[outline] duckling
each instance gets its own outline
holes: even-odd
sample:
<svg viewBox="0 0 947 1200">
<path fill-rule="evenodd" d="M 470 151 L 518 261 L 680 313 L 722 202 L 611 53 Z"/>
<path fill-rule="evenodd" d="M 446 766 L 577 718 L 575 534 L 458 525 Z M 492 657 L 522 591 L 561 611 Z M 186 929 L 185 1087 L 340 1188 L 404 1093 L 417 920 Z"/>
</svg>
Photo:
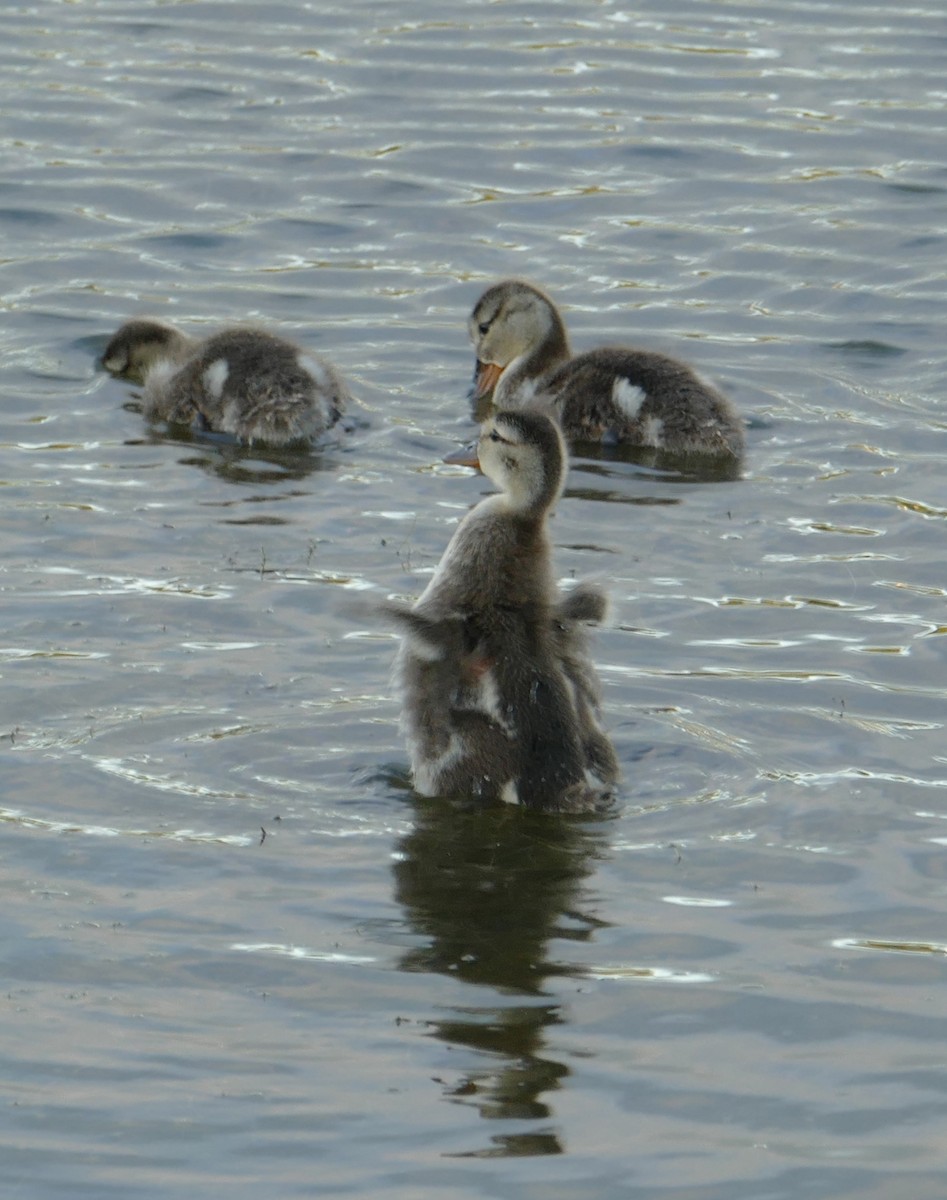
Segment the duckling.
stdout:
<svg viewBox="0 0 947 1200">
<path fill-rule="evenodd" d="M 481 681 L 490 660 L 483 653 L 483 641 L 475 620 L 460 611 L 436 618 L 392 600 L 381 604 L 360 606 L 360 611 L 370 614 L 380 613 L 394 620 L 411 639 L 413 651 L 425 662 L 415 664 L 415 686 L 432 712 L 473 711 L 482 705 Z M 551 609 L 552 644 L 571 689 L 587 769 L 604 783 L 614 784 L 619 778 L 619 764 L 613 747 L 601 727 L 601 700 L 598 679 L 589 656 L 583 625 L 598 624 L 605 618 L 607 598 L 595 585 L 583 583 Z M 407 693 L 403 661 L 400 681 Z M 409 739 L 412 733 L 403 719 Z"/>
<path fill-rule="evenodd" d="M 403 697 L 402 728 L 406 736 L 416 790 L 422 794 L 464 796 L 486 802 L 505 801 L 548 811 L 588 811 L 603 805 L 608 791 L 591 784 L 589 774 L 610 786 L 618 777 L 617 758 L 599 722 L 597 681 L 578 624 L 604 616 L 605 596 L 588 584 L 560 601 L 554 579 L 546 520 L 563 487 L 566 457 L 562 436 L 554 422 L 542 413 L 503 411 L 485 424 L 477 446 L 481 470 L 503 490 L 481 501 L 461 522 L 423 594 L 411 609 L 388 606 L 404 631 L 395 671 Z"/>
<path fill-rule="evenodd" d="M 481 405 L 491 398 L 497 408 L 515 408 L 538 400 L 556 417 L 568 441 L 618 443 L 649 447 L 679 455 L 695 454 L 740 457 L 744 447 L 743 423 L 726 398 L 703 381 L 685 363 L 655 352 L 625 347 L 603 347 L 572 357 L 564 322 L 553 301 L 540 289 L 522 280 L 508 279 L 488 288 L 474 306 L 468 325 L 477 358 L 472 399 Z"/>
<path fill-rule="evenodd" d="M 123 324 L 109 342 L 102 359 L 105 369 L 142 385 L 146 418 L 229 434 L 246 443 L 264 442 L 277 446 L 304 441 L 316 441 L 338 422 L 349 399 L 347 388 L 335 369 L 324 360 L 279 337 L 259 329 L 234 327 L 198 340 L 161 321 L 139 318 Z"/>
</svg>

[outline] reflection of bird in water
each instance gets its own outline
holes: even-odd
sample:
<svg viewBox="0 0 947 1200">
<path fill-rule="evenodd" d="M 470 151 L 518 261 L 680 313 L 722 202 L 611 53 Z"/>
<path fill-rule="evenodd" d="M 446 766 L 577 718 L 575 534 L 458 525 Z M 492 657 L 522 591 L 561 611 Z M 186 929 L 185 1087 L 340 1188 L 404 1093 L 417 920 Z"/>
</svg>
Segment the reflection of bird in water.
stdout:
<svg viewBox="0 0 947 1200">
<path fill-rule="evenodd" d="M 257 328 L 229 328 L 199 341 L 160 321 L 138 318 L 123 325 L 111 339 L 102 358 L 106 370 L 144 385 L 145 417 L 233 436 L 246 443 L 264 442 L 274 446 L 317 441 L 339 421 L 349 398 L 345 383 L 329 363 L 286 340 Z"/>
<path fill-rule="evenodd" d="M 551 1029 L 570 1020 L 559 991 L 571 990 L 566 981 L 583 970 L 571 961 L 570 946 L 592 942 L 603 923 L 590 910 L 584 882 L 608 847 L 602 827 L 585 822 L 549 821 L 533 814 L 445 805 L 416 798 L 411 828 L 399 841 L 392 866 L 396 896 L 413 936 L 399 961 L 400 970 L 448 976 L 456 1000 L 426 1022 L 427 1028 L 454 1050 L 439 1076 L 447 1101 L 473 1106 L 491 1120 L 488 1148 L 472 1147 L 457 1151 L 461 1157 L 561 1153 L 562 1146 L 548 1122 L 555 1114 L 558 1092 L 569 1087 L 570 1067 L 548 1042 Z"/>
<path fill-rule="evenodd" d="M 588 777 L 613 785 L 618 773 L 616 756 L 599 722 L 597 678 L 585 650 L 581 621 L 601 620 L 606 602 L 599 591 L 588 584 L 560 600 L 553 576 L 546 520 L 562 489 L 566 460 L 563 440 L 554 423 L 540 413 L 499 413 L 484 426 L 478 445 L 480 467 L 503 491 L 482 501 L 462 520 L 424 593 L 411 610 L 389 606 L 404 631 L 396 669 L 403 697 L 402 726 L 407 739 L 416 791 L 426 795 L 451 795 L 557 811 L 588 811 L 600 806 L 607 796 Z"/>
<path fill-rule="evenodd" d="M 481 406 L 491 399 L 496 408 L 518 408 L 525 404 L 545 403 L 570 441 L 652 447 L 672 454 L 740 457 L 744 444 L 743 424 L 726 398 L 703 381 L 684 363 L 656 352 L 620 347 L 603 347 L 572 357 L 564 324 L 554 302 L 535 286 L 513 278 L 492 286 L 478 299 L 468 322 L 477 357 L 473 397 Z"/>
</svg>

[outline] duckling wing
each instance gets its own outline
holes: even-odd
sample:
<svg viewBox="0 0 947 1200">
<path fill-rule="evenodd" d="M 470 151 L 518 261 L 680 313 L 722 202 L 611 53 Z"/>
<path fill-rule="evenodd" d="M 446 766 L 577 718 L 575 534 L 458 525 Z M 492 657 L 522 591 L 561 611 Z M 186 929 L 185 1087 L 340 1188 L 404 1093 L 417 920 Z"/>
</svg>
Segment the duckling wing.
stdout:
<svg viewBox="0 0 947 1200">
<path fill-rule="evenodd" d="M 565 435 L 572 440 L 610 441 L 649 446 L 675 453 L 741 454 L 744 442 L 742 423 L 727 399 L 699 377 L 687 364 L 659 353 L 622 347 L 606 347 L 577 356 L 554 373 L 545 384 L 555 398 L 556 409 Z"/>
<path fill-rule="evenodd" d="M 190 377 L 196 401 L 209 426 L 249 442 L 262 441 L 275 445 L 317 440 L 340 419 L 348 398 L 347 388 L 330 364 L 283 339 L 257 330 L 230 330 L 214 336 L 203 343 L 199 357 L 192 361 Z"/>
<path fill-rule="evenodd" d="M 558 650 L 562 669 L 571 689 L 575 723 L 584 755 L 584 767 L 603 783 L 611 785 L 618 781 L 620 771 L 617 755 L 602 725 L 601 710 L 601 690 L 597 673 L 587 649 L 587 641 L 584 630 L 574 622 L 559 621 L 557 632 Z"/>
<path fill-rule="evenodd" d="M 597 351 L 575 357 L 557 369 L 546 379 L 543 390 L 551 397 L 556 415 L 565 436 L 571 441 L 599 441 L 620 442 L 634 440 L 640 409 L 648 393 L 633 377 L 629 365 L 610 352 Z"/>
</svg>

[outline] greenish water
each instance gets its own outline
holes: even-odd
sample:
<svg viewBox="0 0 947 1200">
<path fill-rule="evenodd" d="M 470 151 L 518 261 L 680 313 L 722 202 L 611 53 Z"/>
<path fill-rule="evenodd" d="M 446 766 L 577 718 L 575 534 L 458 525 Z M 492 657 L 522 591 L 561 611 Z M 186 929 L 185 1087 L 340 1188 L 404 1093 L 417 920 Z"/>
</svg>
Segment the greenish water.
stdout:
<svg viewBox="0 0 947 1200">
<path fill-rule="evenodd" d="M 43 3 L 7 9 L 0 52 L 3 411 L 0 421 L 0 927 L 4 952 L 0 1174 L 5 1196 L 47 1199 L 300 1196 L 691 1200 L 943 1200 L 946 771 L 943 256 L 947 231 L 942 12 L 935 6 L 720 3 L 463 3 L 437 11 L 425 4 Z M 577 460 L 553 526 L 559 575 L 598 578 L 612 594 L 612 615 L 593 643 L 625 783 L 614 819 L 571 824 L 508 813 L 467 814 L 411 797 L 388 674 L 396 643 L 352 603 L 364 589 L 418 595 L 458 520 L 489 485 L 440 461 L 469 432 L 467 312 L 488 282 L 515 273 L 536 280 L 561 301 L 577 349 L 622 340 L 683 356 L 728 392 L 750 421 L 744 478 L 703 484 L 632 462 Z M 199 329 L 256 319 L 332 358 L 363 403 L 366 427 L 325 455 L 275 455 L 174 438 L 143 423 L 131 390 L 100 372 L 95 359 L 121 321 L 143 312 Z"/>
</svg>

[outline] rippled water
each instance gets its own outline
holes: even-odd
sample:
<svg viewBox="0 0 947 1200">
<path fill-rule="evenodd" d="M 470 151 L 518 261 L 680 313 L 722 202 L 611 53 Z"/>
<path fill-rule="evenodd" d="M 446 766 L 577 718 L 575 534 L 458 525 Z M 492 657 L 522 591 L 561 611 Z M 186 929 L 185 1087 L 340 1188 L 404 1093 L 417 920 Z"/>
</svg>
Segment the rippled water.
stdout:
<svg viewBox="0 0 947 1200">
<path fill-rule="evenodd" d="M 351 1196 L 641 1197 L 645 1200 L 943 1200 L 946 860 L 944 479 L 945 29 L 940 6 L 746 2 L 610 3 L 305 4 L 53 2 L 6 7 L 0 65 L 5 171 L 0 193 L 4 310 L 0 447 L 3 1004 L 0 1180 L 8 1197 Z M 599 824 L 457 811 L 411 798 L 388 675 L 394 640 L 358 617 L 350 600 L 364 587 L 416 596 L 460 517 L 487 485 L 439 458 L 468 434 L 466 313 L 487 283 L 511 273 L 535 279 L 563 304 L 577 348 L 620 339 L 685 356 L 733 397 L 750 421 L 745 477 L 709 484 L 630 462 L 577 460 L 554 525 L 559 574 L 602 579 L 614 606 L 594 645 L 625 778 L 620 814 Z M 332 358 L 363 402 L 368 423 L 347 445 L 318 456 L 270 455 L 171 437 L 144 424 L 129 389 L 99 372 L 95 358 L 121 320 L 146 311 L 199 328 L 256 318 Z"/>
</svg>

